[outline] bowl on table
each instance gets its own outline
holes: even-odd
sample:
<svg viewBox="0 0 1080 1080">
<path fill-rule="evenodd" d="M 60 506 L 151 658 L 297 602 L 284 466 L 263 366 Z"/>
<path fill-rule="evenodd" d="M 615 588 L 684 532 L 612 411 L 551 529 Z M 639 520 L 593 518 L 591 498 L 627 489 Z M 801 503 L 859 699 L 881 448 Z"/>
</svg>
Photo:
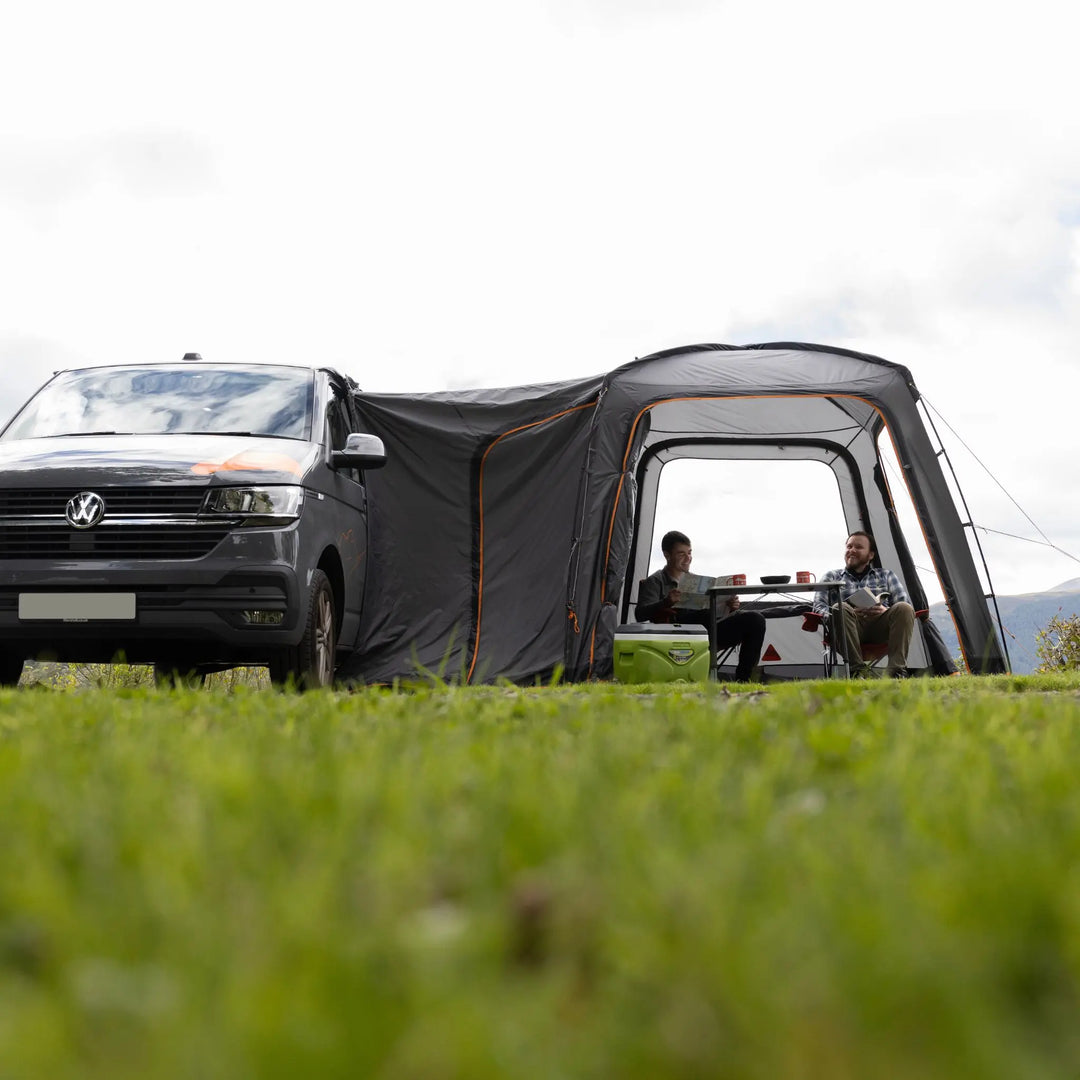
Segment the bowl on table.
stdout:
<svg viewBox="0 0 1080 1080">
<path fill-rule="evenodd" d="M 791 575 L 765 575 L 760 578 L 761 583 L 765 585 L 780 585 L 790 583 L 791 579 Z"/>
</svg>

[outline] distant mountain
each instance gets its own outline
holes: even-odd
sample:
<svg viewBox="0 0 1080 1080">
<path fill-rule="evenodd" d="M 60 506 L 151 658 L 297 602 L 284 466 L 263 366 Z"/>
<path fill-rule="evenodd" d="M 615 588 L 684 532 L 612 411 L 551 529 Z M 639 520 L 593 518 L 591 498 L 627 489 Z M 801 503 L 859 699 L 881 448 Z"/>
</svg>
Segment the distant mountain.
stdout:
<svg viewBox="0 0 1080 1080">
<path fill-rule="evenodd" d="M 1080 576 L 1065 582 L 1047 591 L 1053 593 L 1067 593 L 1080 592 Z"/>
<path fill-rule="evenodd" d="M 1065 617 L 1080 614 L 1080 578 L 1075 578 L 1044 592 L 997 597 L 997 606 L 1005 631 L 1005 642 L 1013 671 L 1018 674 L 1029 674 L 1041 663 L 1037 653 L 1037 635 L 1055 614 Z M 959 647 L 955 628 L 945 606 L 943 603 L 930 606 L 930 616 L 940 631 L 951 656 L 959 655 Z M 992 603 L 990 608 L 992 617 L 994 612 Z"/>
</svg>

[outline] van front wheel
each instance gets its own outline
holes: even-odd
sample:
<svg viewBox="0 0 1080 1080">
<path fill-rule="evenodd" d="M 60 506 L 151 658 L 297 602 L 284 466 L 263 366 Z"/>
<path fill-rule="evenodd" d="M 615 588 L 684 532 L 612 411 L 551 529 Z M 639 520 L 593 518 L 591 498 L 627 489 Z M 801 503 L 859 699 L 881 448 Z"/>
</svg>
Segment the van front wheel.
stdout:
<svg viewBox="0 0 1080 1080">
<path fill-rule="evenodd" d="M 328 579 L 322 571 L 316 569 L 313 573 L 303 636 L 297 647 L 284 649 L 271 658 L 268 666 L 271 681 L 276 684 L 287 684 L 291 678 L 296 688 L 305 689 L 332 686 L 335 668 L 337 624 L 333 592 Z"/>
</svg>

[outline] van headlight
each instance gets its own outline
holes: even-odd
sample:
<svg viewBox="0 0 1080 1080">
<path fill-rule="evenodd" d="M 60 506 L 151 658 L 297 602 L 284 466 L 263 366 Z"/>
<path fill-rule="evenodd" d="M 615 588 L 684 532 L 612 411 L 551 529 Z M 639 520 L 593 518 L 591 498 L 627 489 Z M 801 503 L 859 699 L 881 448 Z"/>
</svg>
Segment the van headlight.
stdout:
<svg viewBox="0 0 1080 1080">
<path fill-rule="evenodd" d="M 290 523 L 299 517 L 303 502 L 303 489 L 298 486 L 283 485 L 279 486 L 214 488 L 207 493 L 203 509 L 203 514 L 240 519 L 242 524 L 256 526 L 266 526 Z"/>
</svg>

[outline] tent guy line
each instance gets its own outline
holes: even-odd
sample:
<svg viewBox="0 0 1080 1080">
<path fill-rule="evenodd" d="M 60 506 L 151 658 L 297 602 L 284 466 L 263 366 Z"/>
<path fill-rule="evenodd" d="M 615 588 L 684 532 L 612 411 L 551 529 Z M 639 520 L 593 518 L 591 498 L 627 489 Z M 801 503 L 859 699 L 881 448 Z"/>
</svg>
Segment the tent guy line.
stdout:
<svg viewBox="0 0 1080 1080">
<path fill-rule="evenodd" d="M 1043 539 L 1044 545 L 1080 563 L 1080 559 L 1056 545 L 1052 541 L 989 468 L 970 447 L 934 405 L 924 396 L 922 400 L 927 408 L 932 410 L 958 441 L 1023 516 L 1027 520 Z M 1031 539 L 976 525 L 974 527 L 1017 539 Z M 1029 541 L 1035 543 L 1040 541 Z"/>
</svg>

